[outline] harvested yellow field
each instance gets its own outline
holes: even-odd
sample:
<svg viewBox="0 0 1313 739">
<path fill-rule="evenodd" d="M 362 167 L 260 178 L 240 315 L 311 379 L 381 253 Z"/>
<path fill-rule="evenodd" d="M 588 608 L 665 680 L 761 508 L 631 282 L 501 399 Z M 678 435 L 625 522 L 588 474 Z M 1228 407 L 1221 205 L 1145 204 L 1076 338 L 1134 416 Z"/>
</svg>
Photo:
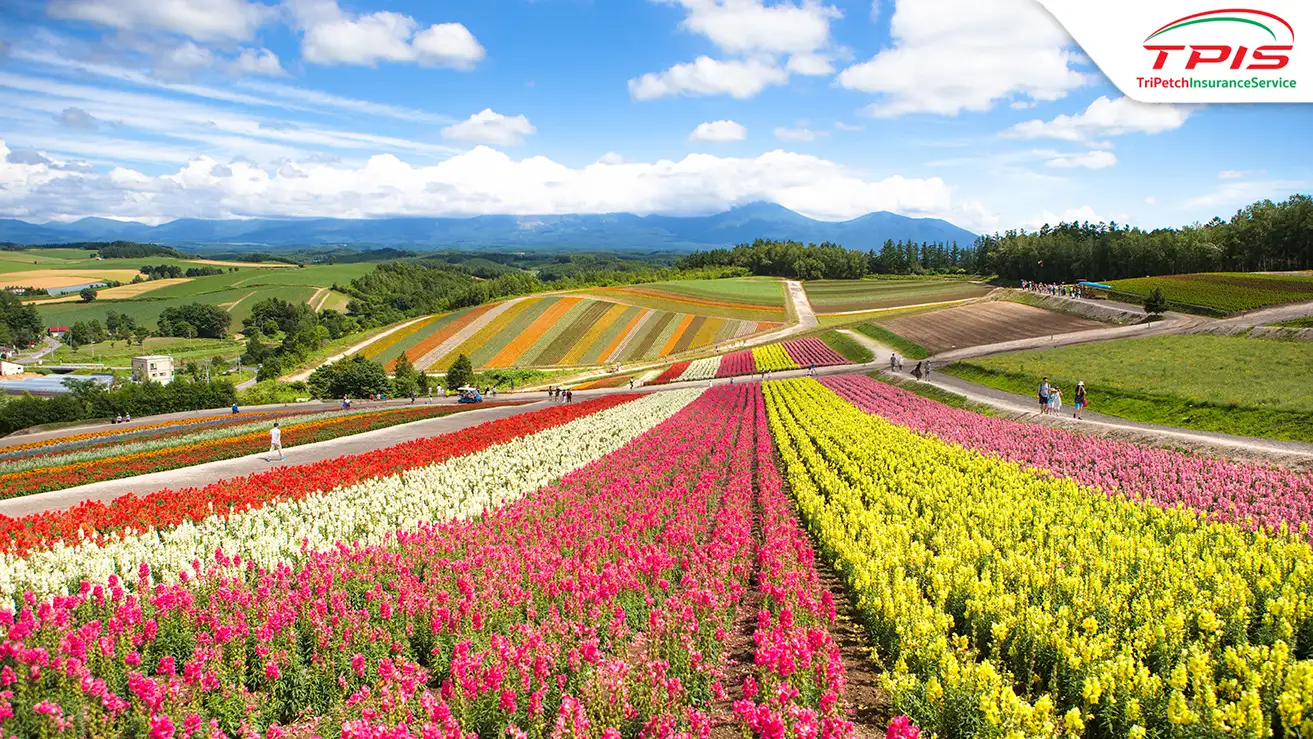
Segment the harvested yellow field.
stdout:
<svg viewBox="0 0 1313 739">
<path fill-rule="evenodd" d="M 172 285 L 190 282 L 192 278 L 169 278 L 132 284 L 127 284 L 111 288 L 97 289 L 98 299 L 128 299 L 138 297 L 151 291 Z M 73 293 L 62 297 L 36 301 L 25 301 L 38 303 L 45 305 L 56 303 L 81 301 L 80 295 Z"/>
<path fill-rule="evenodd" d="M 46 269 L 16 272 L 0 275 L 0 281 L 6 287 L 61 288 L 108 280 L 130 282 L 139 272 L 135 269 L 111 269 L 65 270 Z"/>
<path fill-rule="evenodd" d="M 227 261 L 204 259 L 186 259 L 186 263 L 231 267 L 272 268 L 289 268 L 295 265 L 276 262 L 258 263 Z"/>
</svg>

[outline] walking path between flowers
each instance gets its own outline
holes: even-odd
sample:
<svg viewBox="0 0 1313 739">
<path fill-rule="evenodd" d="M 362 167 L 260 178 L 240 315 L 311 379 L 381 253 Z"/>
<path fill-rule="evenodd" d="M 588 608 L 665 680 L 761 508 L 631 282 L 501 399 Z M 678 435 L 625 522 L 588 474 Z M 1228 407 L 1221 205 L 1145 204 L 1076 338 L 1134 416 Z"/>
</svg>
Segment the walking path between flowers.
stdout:
<svg viewBox="0 0 1313 739">
<path fill-rule="evenodd" d="M 269 460 L 267 451 L 242 457 L 121 479 L 100 482 L 0 501 L 0 515 L 19 517 L 48 511 L 65 510 L 85 501 L 107 502 L 127 494 L 144 495 L 161 490 L 203 486 L 220 480 L 247 476 L 281 466 L 298 466 L 346 455 L 367 453 L 417 439 L 453 432 L 485 422 L 513 416 L 546 407 L 546 401 L 509 405 L 495 404 L 438 418 L 423 420 L 321 442 L 289 447 L 285 451 L 286 461 Z"/>
</svg>

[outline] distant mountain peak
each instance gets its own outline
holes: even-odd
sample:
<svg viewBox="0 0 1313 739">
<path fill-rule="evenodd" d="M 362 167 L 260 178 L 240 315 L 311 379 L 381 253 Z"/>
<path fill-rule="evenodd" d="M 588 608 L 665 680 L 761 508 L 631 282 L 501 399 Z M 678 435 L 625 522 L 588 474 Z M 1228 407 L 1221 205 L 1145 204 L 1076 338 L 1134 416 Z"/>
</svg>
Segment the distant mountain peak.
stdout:
<svg viewBox="0 0 1313 739">
<path fill-rule="evenodd" d="M 827 241 L 858 250 L 877 249 L 887 240 L 971 244 L 975 235 L 948 222 L 932 218 L 916 218 L 880 211 L 840 223 L 814 220 L 772 201 L 751 201 L 708 216 L 637 216 L 631 213 L 531 215 L 489 215 L 464 218 L 407 217 L 364 219 L 242 219 L 212 220 L 184 218 L 155 226 L 90 217 L 67 223 L 30 224 L 21 221 L 0 219 L 0 241 L 31 244 L 124 239 L 183 247 L 289 248 L 337 244 L 370 247 L 401 247 L 414 250 L 453 248 L 495 250 L 550 249 L 674 251 L 727 247 L 761 238 L 817 243 Z"/>
</svg>

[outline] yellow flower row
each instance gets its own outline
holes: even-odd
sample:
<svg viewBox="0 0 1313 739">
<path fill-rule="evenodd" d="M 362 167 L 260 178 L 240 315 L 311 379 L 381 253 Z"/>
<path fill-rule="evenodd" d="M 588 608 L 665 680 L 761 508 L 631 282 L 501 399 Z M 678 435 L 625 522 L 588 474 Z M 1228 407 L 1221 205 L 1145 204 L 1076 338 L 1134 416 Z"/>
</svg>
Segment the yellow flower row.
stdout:
<svg viewBox="0 0 1313 739">
<path fill-rule="evenodd" d="M 756 347 L 752 349 L 755 366 L 758 372 L 771 371 L 778 371 L 798 369 L 798 365 L 788 354 L 781 343 L 775 343 L 760 347 Z"/>
<path fill-rule="evenodd" d="M 1190 511 L 1137 504 L 929 438 L 863 413 L 812 379 L 767 382 L 765 389 L 772 431 L 805 520 L 854 593 L 867 625 L 893 707 L 938 736 L 1016 737 L 1065 735 L 1098 737 L 1313 736 L 1313 550 L 1302 541 L 1205 521 Z"/>
</svg>

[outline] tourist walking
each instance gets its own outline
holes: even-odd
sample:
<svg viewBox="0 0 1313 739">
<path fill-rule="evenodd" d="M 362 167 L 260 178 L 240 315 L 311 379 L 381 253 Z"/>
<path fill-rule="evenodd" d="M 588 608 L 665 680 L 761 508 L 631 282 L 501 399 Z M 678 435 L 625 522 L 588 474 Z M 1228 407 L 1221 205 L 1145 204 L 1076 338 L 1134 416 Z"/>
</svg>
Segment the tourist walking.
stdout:
<svg viewBox="0 0 1313 739">
<path fill-rule="evenodd" d="M 572 403 L 573 394 L 572 390 L 567 390 L 565 394 L 565 403 Z"/>
<path fill-rule="evenodd" d="M 927 379 L 929 378 L 932 372 L 932 364 L 930 360 L 925 360 L 925 367 L 924 374 Z"/>
<path fill-rule="evenodd" d="M 918 381 L 922 379 L 923 372 L 922 368 L 923 364 L 922 362 L 918 362 L 912 373 L 914 378 Z"/>
<path fill-rule="evenodd" d="M 275 421 L 270 431 L 270 443 L 271 443 L 268 461 L 272 461 L 272 456 L 275 451 L 278 452 L 280 462 L 285 460 L 281 439 L 281 430 L 277 421 Z"/>
<path fill-rule="evenodd" d="M 1049 406 L 1049 398 L 1051 387 L 1047 377 L 1044 377 L 1038 387 L 1037 393 L 1039 401 L 1041 415 L 1047 415 Z"/>
<path fill-rule="evenodd" d="M 1083 381 L 1079 381 L 1076 387 L 1074 399 L 1074 407 L 1073 418 L 1079 420 L 1083 420 L 1083 410 L 1087 404 L 1087 395 L 1085 385 Z"/>
<path fill-rule="evenodd" d="M 1052 410 L 1055 415 L 1061 411 L 1062 407 L 1062 397 L 1060 388 L 1054 387 L 1051 396 L 1051 400 Z"/>
<path fill-rule="evenodd" d="M 237 415 L 239 412 L 239 407 L 237 403 L 233 403 L 231 410 L 233 415 Z"/>
<path fill-rule="evenodd" d="M 895 372 L 897 369 L 897 359 L 896 354 L 892 353 L 890 354 L 889 361 L 890 372 Z"/>
</svg>

